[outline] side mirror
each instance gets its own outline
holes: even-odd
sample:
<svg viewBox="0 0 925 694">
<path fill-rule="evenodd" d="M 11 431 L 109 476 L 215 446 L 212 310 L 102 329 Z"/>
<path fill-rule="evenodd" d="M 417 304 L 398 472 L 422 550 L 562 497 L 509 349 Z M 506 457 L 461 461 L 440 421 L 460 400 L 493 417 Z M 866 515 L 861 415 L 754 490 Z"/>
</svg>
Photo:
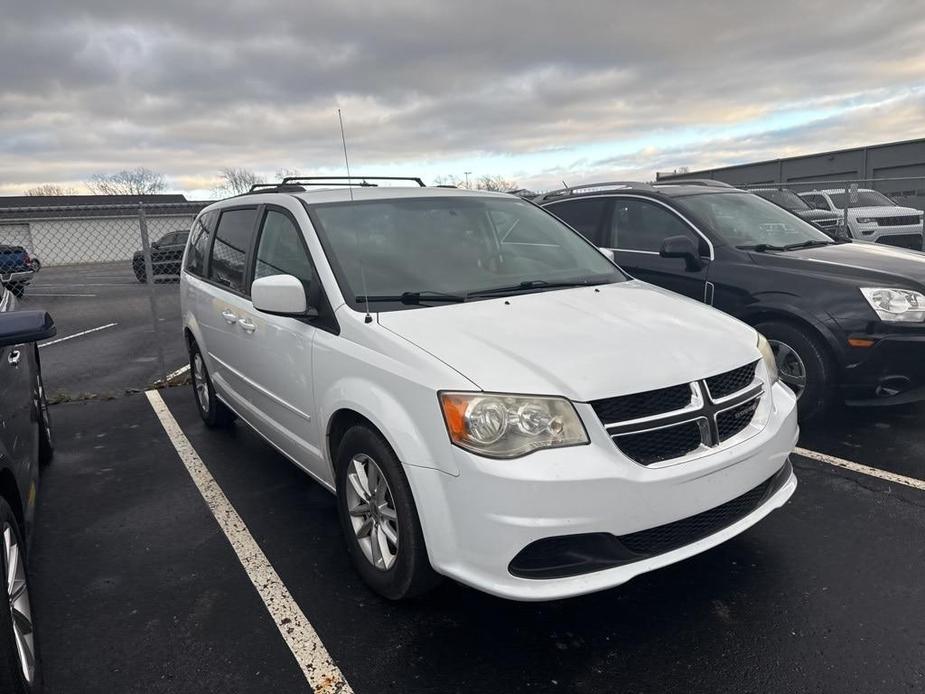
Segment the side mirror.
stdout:
<svg viewBox="0 0 925 694">
<path fill-rule="evenodd" d="M 256 310 L 270 314 L 300 317 L 314 317 L 318 315 L 317 310 L 309 307 L 303 283 L 295 277 L 290 275 L 274 275 L 267 277 L 260 278 L 252 282 L 251 293 L 252 302 Z"/>
<path fill-rule="evenodd" d="M 35 342 L 56 336 L 56 328 L 51 317 L 47 312 L 38 310 L 0 312 L 0 346 L 12 345 Z"/>
<path fill-rule="evenodd" d="M 614 253 L 612 249 L 601 247 L 597 248 L 603 256 L 604 255 L 607 258 L 612 262 L 616 262 Z"/>
<path fill-rule="evenodd" d="M 659 255 L 664 258 L 683 258 L 686 262 L 686 269 L 689 271 L 696 271 L 702 269 L 703 263 L 701 259 L 696 245 L 691 239 L 685 236 L 679 235 L 666 238 L 663 243 L 660 249 Z"/>
</svg>

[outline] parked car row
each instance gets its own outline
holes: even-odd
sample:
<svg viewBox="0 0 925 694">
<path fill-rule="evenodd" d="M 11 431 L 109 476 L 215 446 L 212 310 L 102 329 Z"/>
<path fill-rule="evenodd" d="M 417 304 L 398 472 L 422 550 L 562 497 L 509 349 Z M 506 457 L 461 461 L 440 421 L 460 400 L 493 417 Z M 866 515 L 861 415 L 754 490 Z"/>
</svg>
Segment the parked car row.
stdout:
<svg viewBox="0 0 925 694">
<path fill-rule="evenodd" d="M 922 211 L 898 205 L 884 194 L 870 189 L 859 189 L 853 195 L 842 188 L 804 191 L 798 193 L 782 187 L 772 188 L 750 188 L 749 191 L 775 202 L 834 236 L 844 235 L 850 238 L 922 251 L 925 241 Z"/>
</svg>

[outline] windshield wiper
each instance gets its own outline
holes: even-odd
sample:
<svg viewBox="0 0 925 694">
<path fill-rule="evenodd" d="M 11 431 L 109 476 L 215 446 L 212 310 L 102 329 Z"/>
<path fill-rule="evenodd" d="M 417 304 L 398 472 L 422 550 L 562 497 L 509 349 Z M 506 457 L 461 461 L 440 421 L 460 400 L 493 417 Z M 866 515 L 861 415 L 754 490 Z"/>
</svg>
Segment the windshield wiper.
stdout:
<svg viewBox="0 0 925 694">
<path fill-rule="evenodd" d="M 590 286 L 595 286 L 610 283 L 607 281 L 573 281 L 551 282 L 540 279 L 535 280 L 530 280 L 521 282 L 515 285 L 472 291 L 468 293 L 469 297 L 516 293 L 520 291 L 527 291 L 535 289 L 564 288 Z"/>
<path fill-rule="evenodd" d="M 419 305 L 423 302 L 445 302 L 450 303 L 465 302 L 467 299 L 467 295 L 460 295 L 428 290 L 420 290 L 422 291 L 404 292 L 399 295 L 371 295 L 367 296 L 361 295 L 355 298 L 356 303 L 391 302 L 396 302 L 408 305 Z"/>
<path fill-rule="evenodd" d="M 783 245 L 782 246 L 764 243 L 751 246 L 738 246 L 738 248 L 745 250 L 752 250 L 756 252 L 779 251 L 787 251 L 817 246 L 832 245 L 833 241 L 811 240 L 807 241 Z"/>
</svg>

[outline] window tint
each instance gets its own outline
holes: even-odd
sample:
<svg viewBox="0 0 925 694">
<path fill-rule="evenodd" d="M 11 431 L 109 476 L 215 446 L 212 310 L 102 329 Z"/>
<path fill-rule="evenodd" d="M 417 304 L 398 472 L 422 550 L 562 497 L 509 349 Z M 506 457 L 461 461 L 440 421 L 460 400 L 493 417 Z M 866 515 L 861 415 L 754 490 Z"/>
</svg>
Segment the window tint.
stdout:
<svg viewBox="0 0 925 694">
<path fill-rule="evenodd" d="M 256 257 L 255 279 L 276 275 L 286 274 L 291 275 L 305 282 L 311 281 L 313 275 L 310 261 L 302 243 L 299 230 L 287 215 L 271 210 L 265 215 Z"/>
<path fill-rule="evenodd" d="M 601 219 L 607 200 L 606 198 L 587 198 L 589 199 L 566 201 L 550 205 L 547 209 L 580 233 L 593 243 L 600 244 L 600 233 Z"/>
<path fill-rule="evenodd" d="M 700 247 L 700 239 L 678 216 L 660 205 L 642 200 L 616 198 L 614 204 L 609 243 L 603 245 L 616 249 L 658 252 L 665 239 L 674 236 L 686 236 Z"/>
<path fill-rule="evenodd" d="M 187 255 L 187 271 L 198 276 L 204 276 L 205 270 L 205 260 L 211 234 L 214 232 L 215 224 L 218 218 L 218 212 L 213 211 L 200 215 L 193 225 L 191 234 L 192 238 Z"/>
<path fill-rule="evenodd" d="M 246 258 L 254 228 L 256 209 L 241 209 L 222 212 L 213 245 L 209 271 L 210 279 L 241 293 L 245 293 L 244 280 Z"/>
</svg>

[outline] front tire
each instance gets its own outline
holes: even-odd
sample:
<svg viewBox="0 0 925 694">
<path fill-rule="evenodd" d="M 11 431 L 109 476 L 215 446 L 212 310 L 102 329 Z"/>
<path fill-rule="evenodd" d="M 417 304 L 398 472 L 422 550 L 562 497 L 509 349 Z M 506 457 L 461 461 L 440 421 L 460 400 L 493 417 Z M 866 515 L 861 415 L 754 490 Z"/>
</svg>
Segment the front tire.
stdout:
<svg viewBox="0 0 925 694">
<path fill-rule="evenodd" d="M 0 582 L 2 586 L 0 598 L 0 691 L 15 694 L 37 694 L 41 689 L 41 680 L 33 628 L 33 623 L 28 580 L 25 563 L 24 544 L 17 520 L 6 500 L 0 497 Z"/>
<path fill-rule="evenodd" d="M 193 342 L 190 348 L 190 369 L 192 388 L 197 405 L 197 409 L 206 426 L 210 428 L 227 428 L 233 423 L 235 416 L 231 410 L 217 398 L 203 357 L 197 344 Z"/>
<path fill-rule="evenodd" d="M 822 341 L 815 335 L 804 329 L 783 321 L 767 321 L 754 326 L 769 342 L 775 355 L 781 380 L 793 390 L 798 399 L 799 418 L 803 421 L 809 421 L 822 415 L 833 402 L 835 393 L 836 367 Z"/>
<path fill-rule="evenodd" d="M 389 600 L 401 600 L 419 595 L 433 588 L 439 581 L 439 577 L 431 568 L 414 500 L 400 461 L 381 435 L 365 426 L 357 424 L 345 433 L 336 456 L 337 500 L 338 512 L 350 557 L 356 570 L 371 589 Z"/>
</svg>

